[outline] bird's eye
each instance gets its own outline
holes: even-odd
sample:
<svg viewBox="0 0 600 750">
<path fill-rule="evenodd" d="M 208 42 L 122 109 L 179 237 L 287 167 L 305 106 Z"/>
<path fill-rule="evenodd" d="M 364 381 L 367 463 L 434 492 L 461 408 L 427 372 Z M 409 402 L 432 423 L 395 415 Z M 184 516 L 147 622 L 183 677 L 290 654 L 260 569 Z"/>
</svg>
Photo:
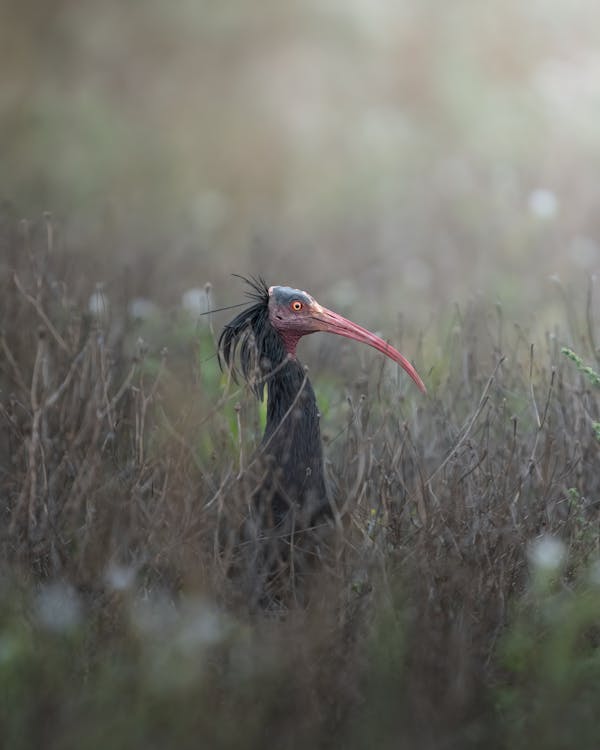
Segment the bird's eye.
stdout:
<svg viewBox="0 0 600 750">
<path fill-rule="evenodd" d="M 302 310 L 303 306 L 302 302 L 298 301 L 300 300 L 296 300 L 291 303 L 291 308 L 292 310 L 297 312 L 301 310 Z"/>
</svg>

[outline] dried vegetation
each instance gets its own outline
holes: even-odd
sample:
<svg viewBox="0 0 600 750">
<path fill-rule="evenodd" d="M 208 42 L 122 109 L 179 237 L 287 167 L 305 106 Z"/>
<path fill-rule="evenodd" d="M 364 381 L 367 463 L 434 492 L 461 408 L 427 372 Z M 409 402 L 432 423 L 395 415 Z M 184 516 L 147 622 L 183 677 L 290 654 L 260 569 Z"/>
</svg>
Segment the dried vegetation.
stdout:
<svg viewBox="0 0 600 750">
<path fill-rule="evenodd" d="M 31 225 L 4 220 L 1 237 L 0 472 L 2 569 L 0 630 L 1 730 L 10 747 L 231 747 L 424 747 L 543 747 L 592 747 L 597 726 L 598 689 L 600 445 L 594 431 L 599 409 L 593 387 L 559 351 L 564 343 L 592 362 L 595 355 L 593 298 L 588 324 L 535 340 L 498 310 L 476 303 L 424 338 L 417 363 L 431 390 L 427 400 L 371 357 L 372 367 L 334 385 L 341 397 L 325 417 L 326 449 L 340 510 L 333 550 L 284 606 L 266 611 L 249 606 L 244 585 L 230 572 L 244 560 L 246 581 L 258 574 L 235 536 L 249 503 L 239 477 L 260 435 L 260 414 L 251 395 L 216 374 L 213 331 L 204 327 L 186 338 L 177 333 L 177 320 L 142 342 L 139 323 L 127 315 L 127 289 L 116 273 L 110 283 L 110 308 L 89 312 L 85 263 L 59 246 L 51 219 Z M 316 392 L 337 375 L 311 367 Z"/>
</svg>

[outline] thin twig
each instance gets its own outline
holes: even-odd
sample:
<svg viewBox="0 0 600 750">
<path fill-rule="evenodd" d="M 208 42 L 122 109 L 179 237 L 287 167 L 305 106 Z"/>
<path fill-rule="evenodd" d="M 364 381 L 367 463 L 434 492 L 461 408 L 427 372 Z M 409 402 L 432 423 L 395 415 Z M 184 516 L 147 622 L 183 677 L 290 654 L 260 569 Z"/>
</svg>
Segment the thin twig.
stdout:
<svg viewBox="0 0 600 750">
<path fill-rule="evenodd" d="M 64 351 L 70 355 L 70 349 L 62 337 L 47 316 L 38 300 L 37 300 L 24 289 L 16 273 L 14 273 L 13 278 L 18 289 L 25 298 L 35 309 L 41 319 L 60 347 Z"/>
<path fill-rule="evenodd" d="M 533 382 L 533 363 L 534 345 L 533 342 L 530 346 L 530 357 L 529 378 L 529 382 L 530 394 L 537 426 L 539 430 L 541 426 L 541 422 L 536 402 L 534 389 Z"/>
<path fill-rule="evenodd" d="M 426 486 L 440 473 L 466 440 L 470 433 L 476 421 L 487 403 L 489 390 L 494 382 L 497 371 L 504 361 L 506 357 L 502 356 L 498 362 L 484 389 L 477 408 L 473 416 L 469 422 L 462 436 L 444 460 L 425 482 Z"/>
</svg>

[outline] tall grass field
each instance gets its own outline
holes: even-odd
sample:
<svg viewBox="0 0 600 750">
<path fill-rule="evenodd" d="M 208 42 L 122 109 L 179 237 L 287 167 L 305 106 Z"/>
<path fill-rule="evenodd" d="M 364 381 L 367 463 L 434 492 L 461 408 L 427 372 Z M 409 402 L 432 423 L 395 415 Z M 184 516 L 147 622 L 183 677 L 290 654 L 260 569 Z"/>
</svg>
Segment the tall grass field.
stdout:
<svg viewBox="0 0 600 750">
<path fill-rule="evenodd" d="M 600 5 L 597 0 L 314 0 L 140 1 L 4 0 L 0 3 L 0 750 L 596 750 L 600 749 Z M 238 275 L 308 291 L 319 303 L 375 333 L 409 358 L 428 388 L 424 396 L 401 368 L 368 346 L 325 333 L 302 337 L 297 350 L 317 397 L 332 516 L 283 535 L 257 522 L 256 494 L 265 470 L 259 453 L 268 410 L 249 385 L 218 365 L 220 332 L 250 301 Z"/>
<path fill-rule="evenodd" d="M 580 296 L 563 294 L 564 315 L 551 332 L 529 331 L 500 306 L 475 299 L 463 309 L 456 306 L 422 332 L 391 324 L 388 337 L 410 354 L 430 389 L 424 398 L 396 367 L 354 344 L 323 336 L 318 347 L 301 348 L 322 409 L 327 472 L 340 509 L 328 548 L 301 582 L 283 581 L 279 606 L 254 606 L 246 595 L 242 576 L 232 574 L 244 543 L 233 533 L 250 507 L 239 480 L 260 441 L 265 410 L 249 390 L 219 371 L 214 341 L 231 312 L 200 316 L 200 307 L 212 308 L 212 295 L 243 302 L 243 286 L 233 278 L 226 289 L 201 288 L 196 307 L 164 309 L 131 298 L 127 268 L 115 265 L 101 286 L 91 286 L 85 260 L 59 239 L 61 229 L 51 216 L 27 222 L 4 214 L 2 223 L 0 401 L 0 735 L 5 748 L 339 748 L 595 748 L 600 738 L 600 501 L 597 301 L 593 284 Z"/>
</svg>

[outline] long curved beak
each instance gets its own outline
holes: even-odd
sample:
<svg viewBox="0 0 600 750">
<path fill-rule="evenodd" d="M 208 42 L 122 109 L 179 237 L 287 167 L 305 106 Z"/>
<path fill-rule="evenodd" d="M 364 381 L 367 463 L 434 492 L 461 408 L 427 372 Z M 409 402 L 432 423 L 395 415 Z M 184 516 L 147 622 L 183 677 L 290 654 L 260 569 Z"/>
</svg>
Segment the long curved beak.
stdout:
<svg viewBox="0 0 600 750">
<path fill-rule="evenodd" d="M 400 352 L 373 333 L 355 323 L 332 311 L 319 306 L 319 308 L 312 310 L 311 318 L 315 325 L 314 330 L 337 334 L 369 345 L 400 365 L 408 374 L 423 393 L 427 392 L 424 383 L 413 366 Z"/>
</svg>

